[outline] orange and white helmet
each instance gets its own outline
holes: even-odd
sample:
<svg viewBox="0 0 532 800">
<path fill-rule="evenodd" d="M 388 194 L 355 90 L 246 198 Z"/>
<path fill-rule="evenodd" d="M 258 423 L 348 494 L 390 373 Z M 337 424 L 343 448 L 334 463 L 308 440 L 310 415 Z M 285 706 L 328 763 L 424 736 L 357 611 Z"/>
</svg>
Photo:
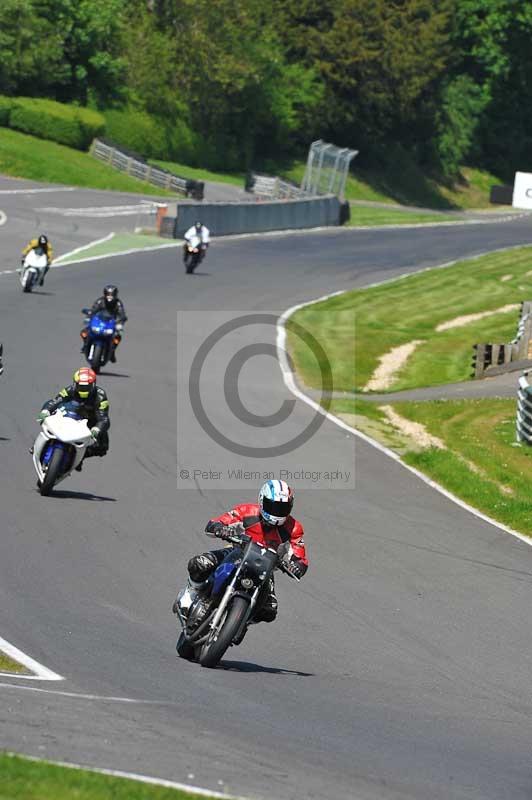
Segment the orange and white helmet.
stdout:
<svg viewBox="0 0 532 800">
<path fill-rule="evenodd" d="M 75 385 L 76 392 L 80 399 L 87 399 L 95 392 L 97 377 L 95 372 L 90 368 L 82 367 L 73 373 L 73 381 Z"/>
<path fill-rule="evenodd" d="M 285 481 L 279 480 L 270 480 L 261 487 L 258 499 L 261 518 L 268 524 L 274 526 L 280 526 L 284 524 L 292 509 L 294 500 L 294 494 L 292 489 Z"/>
</svg>

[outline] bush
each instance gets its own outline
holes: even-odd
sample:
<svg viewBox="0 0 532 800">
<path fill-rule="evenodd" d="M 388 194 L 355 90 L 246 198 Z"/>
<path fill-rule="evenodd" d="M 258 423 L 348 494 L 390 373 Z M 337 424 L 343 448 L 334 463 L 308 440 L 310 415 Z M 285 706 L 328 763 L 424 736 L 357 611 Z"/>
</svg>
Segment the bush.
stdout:
<svg viewBox="0 0 532 800">
<path fill-rule="evenodd" d="M 13 107 L 13 99 L 5 96 L 0 96 L 0 126 L 8 127 L 10 114 Z"/>
<path fill-rule="evenodd" d="M 165 128 L 156 119 L 144 112 L 131 109 L 111 110 L 105 112 L 105 134 L 108 139 L 114 142 L 116 146 L 122 146 L 141 155 L 145 158 L 154 158 L 169 159 L 169 148 Z"/>
<path fill-rule="evenodd" d="M 9 127 L 45 139 L 52 140 L 79 150 L 87 150 L 93 138 L 103 133 L 105 126 L 105 120 L 98 112 L 88 109 L 59 103 L 54 101 L 37 98 L 29 98 L 20 97 L 12 99 L 12 107 L 9 117 Z"/>
<path fill-rule="evenodd" d="M 146 112 L 130 108 L 120 110 L 109 110 L 104 112 L 106 124 L 105 137 L 117 146 L 141 155 L 145 159 L 157 159 L 165 161 L 174 161 L 201 166 L 207 165 L 205 143 L 191 131 L 184 119 L 164 120 Z"/>
</svg>

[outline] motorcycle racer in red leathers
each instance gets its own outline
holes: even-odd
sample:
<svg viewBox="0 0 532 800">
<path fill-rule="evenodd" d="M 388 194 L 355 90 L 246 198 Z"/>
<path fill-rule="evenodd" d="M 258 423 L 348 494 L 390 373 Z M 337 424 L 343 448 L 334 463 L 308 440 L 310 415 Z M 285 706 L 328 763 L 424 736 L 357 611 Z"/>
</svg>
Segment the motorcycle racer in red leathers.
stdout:
<svg viewBox="0 0 532 800">
<path fill-rule="evenodd" d="M 285 543 L 288 549 L 285 565 L 296 578 L 302 578 L 309 567 L 303 539 L 304 533 L 301 523 L 291 515 L 294 497 L 293 491 L 286 482 L 278 480 L 269 480 L 260 490 L 258 503 L 243 503 L 208 522 L 205 531 L 223 539 L 226 527 L 234 526 L 241 529 L 256 542 L 266 547 L 276 548 Z M 227 547 L 196 555 L 188 562 L 189 580 L 189 589 L 200 592 L 206 580 L 227 555 Z M 278 605 L 272 576 L 253 614 L 253 622 L 271 622 L 276 619 Z M 179 595 L 173 606 L 173 612 L 177 613 Z"/>
</svg>

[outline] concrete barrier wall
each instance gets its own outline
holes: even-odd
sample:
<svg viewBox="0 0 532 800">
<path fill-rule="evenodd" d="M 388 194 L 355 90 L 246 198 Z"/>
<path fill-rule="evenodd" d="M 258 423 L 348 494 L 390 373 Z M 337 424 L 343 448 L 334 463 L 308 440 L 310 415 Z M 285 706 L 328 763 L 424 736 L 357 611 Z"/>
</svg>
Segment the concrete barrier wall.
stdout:
<svg viewBox="0 0 532 800">
<path fill-rule="evenodd" d="M 165 218 L 161 232 L 162 236 L 172 236 L 180 239 L 187 229 L 199 219 L 209 228 L 213 236 L 233 234 L 340 225 L 341 205 L 336 196 L 325 196 L 316 198 L 256 203 L 223 203 L 197 205 L 193 204 L 177 204 L 177 219 Z"/>
</svg>

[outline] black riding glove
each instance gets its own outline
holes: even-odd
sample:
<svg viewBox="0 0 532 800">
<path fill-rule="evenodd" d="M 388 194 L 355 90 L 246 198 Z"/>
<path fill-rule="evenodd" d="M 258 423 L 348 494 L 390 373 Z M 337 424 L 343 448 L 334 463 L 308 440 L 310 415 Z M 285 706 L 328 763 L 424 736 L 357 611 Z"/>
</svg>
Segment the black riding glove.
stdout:
<svg viewBox="0 0 532 800">
<path fill-rule="evenodd" d="M 288 564 L 288 569 L 293 576 L 299 579 L 303 577 L 306 572 L 308 568 L 303 562 L 298 560 L 299 561 L 293 561 Z"/>
</svg>

